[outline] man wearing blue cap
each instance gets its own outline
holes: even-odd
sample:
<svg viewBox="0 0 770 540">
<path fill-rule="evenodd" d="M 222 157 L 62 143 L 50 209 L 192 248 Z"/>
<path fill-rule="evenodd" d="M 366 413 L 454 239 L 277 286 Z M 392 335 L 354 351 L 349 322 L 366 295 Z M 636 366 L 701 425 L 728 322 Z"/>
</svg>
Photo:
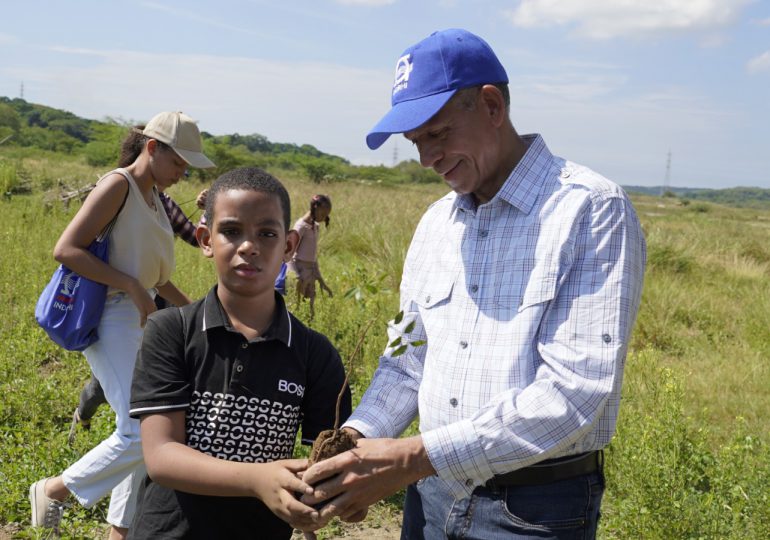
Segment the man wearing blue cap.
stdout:
<svg viewBox="0 0 770 540">
<path fill-rule="evenodd" d="M 399 356 L 387 348 L 369 388 L 344 427 L 357 438 L 357 448 L 312 466 L 303 479 L 317 488 L 309 503 L 336 496 L 320 512 L 322 522 L 336 514 L 349 521 L 363 519 L 370 504 L 407 486 L 402 539 L 594 538 L 604 486 L 602 451 L 613 435 L 617 419 L 624 362 L 641 295 L 646 248 L 639 222 L 626 194 L 617 185 L 585 167 L 552 155 L 540 135 L 518 135 L 509 120 L 508 75 L 487 43 L 465 30 L 451 29 L 435 33 L 405 51 L 398 60 L 390 110 L 366 137 L 369 148 L 378 148 L 392 133 L 401 133 L 417 147 L 422 165 L 438 172 L 453 190 L 429 208 L 418 226 L 405 261 L 401 289 L 402 322 L 390 326 L 391 341 L 418 343 Z M 418 436 L 396 439 L 418 414 L 421 428 Z"/>
</svg>

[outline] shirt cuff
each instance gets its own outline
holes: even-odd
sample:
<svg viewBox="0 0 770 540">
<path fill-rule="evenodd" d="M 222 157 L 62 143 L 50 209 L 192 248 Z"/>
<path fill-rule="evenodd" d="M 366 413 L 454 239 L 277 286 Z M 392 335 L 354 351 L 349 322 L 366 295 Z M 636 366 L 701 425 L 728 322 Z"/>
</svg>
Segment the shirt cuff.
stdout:
<svg viewBox="0 0 770 540">
<path fill-rule="evenodd" d="M 384 416 L 380 416 L 359 412 L 361 408 L 355 410 L 347 420 L 343 423 L 342 427 L 349 427 L 354 429 L 361 433 L 365 438 L 372 438 L 393 437 L 394 431 L 390 425 L 381 421 Z"/>
<path fill-rule="evenodd" d="M 494 475 L 486 458 L 478 436 L 471 420 L 462 420 L 421 434 L 428 457 L 439 477 L 443 480 L 458 499 L 468 497 L 478 485 L 482 485 Z"/>
</svg>

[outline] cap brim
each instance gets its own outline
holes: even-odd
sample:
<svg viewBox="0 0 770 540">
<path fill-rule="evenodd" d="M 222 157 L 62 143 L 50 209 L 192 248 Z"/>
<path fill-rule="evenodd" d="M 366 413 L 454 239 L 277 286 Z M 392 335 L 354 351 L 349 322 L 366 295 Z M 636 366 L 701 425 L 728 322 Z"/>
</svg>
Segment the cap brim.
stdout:
<svg viewBox="0 0 770 540">
<path fill-rule="evenodd" d="M 173 148 L 175 152 L 191 166 L 195 168 L 212 168 L 217 166 L 203 154 L 199 152 L 192 151 L 175 148 Z"/>
<path fill-rule="evenodd" d="M 391 109 L 372 129 L 366 137 L 367 146 L 373 150 L 379 148 L 393 133 L 403 133 L 418 128 L 429 120 L 442 108 L 458 90 L 455 89 L 409 101 L 405 101 L 395 104 Z"/>
</svg>

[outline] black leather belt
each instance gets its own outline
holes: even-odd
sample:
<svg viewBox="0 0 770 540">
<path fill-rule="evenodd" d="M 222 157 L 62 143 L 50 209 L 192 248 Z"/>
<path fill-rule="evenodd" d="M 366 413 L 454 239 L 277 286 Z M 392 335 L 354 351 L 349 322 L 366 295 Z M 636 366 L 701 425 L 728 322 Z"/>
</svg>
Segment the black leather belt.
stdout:
<svg viewBox="0 0 770 540">
<path fill-rule="evenodd" d="M 486 487 L 490 489 L 512 486 L 535 485 L 541 485 L 599 471 L 603 464 L 603 451 L 599 450 L 586 453 L 543 461 L 534 465 L 520 469 L 501 475 L 496 475 L 486 482 Z"/>
</svg>

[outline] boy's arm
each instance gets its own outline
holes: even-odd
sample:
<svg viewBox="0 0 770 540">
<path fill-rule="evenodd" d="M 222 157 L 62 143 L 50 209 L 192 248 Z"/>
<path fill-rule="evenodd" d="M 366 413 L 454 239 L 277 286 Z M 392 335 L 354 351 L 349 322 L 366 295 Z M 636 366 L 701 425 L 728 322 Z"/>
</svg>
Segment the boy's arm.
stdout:
<svg viewBox="0 0 770 540">
<path fill-rule="evenodd" d="M 316 530 L 324 524 L 317 521 L 318 511 L 299 502 L 295 497 L 295 493 L 312 493 L 313 489 L 296 476 L 307 467 L 307 460 L 284 460 L 267 463 L 239 463 L 216 458 L 189 447 L 185 443 L 185 410 L 166 412 L 141 416 L 141 433 L 144 458 L 150 478 L 159 485 L 193 494 L 215 496 L 243 496 L 259 498 L 272 512 L 295 528 L 305 531 Z"/>
</svg>

